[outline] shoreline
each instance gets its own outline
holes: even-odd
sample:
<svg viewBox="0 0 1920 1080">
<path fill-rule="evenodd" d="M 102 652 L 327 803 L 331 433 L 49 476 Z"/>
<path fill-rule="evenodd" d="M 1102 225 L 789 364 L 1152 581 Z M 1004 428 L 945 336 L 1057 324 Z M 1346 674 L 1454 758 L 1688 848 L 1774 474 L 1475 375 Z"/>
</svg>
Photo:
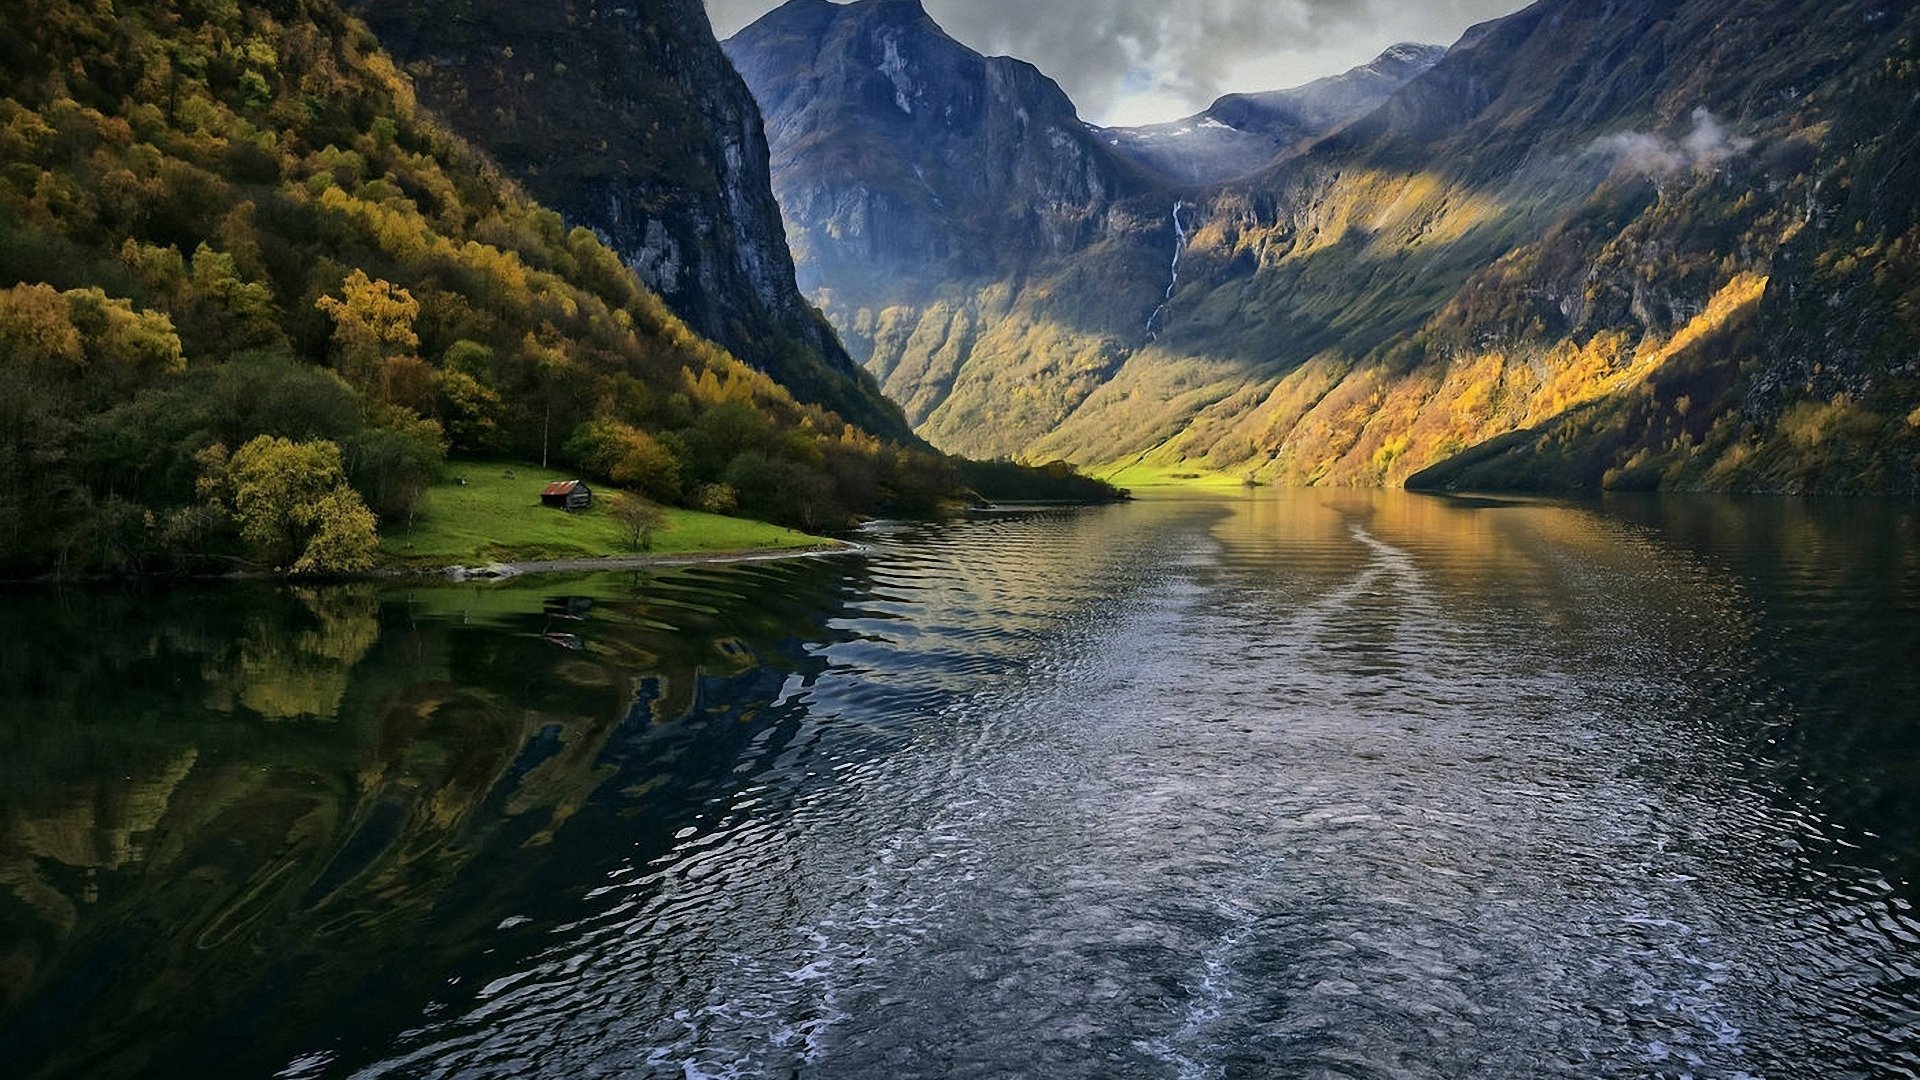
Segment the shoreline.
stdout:
<svg viewBox="0 0 1920 1080">
<path fill-rule="evenodd" d="M 124 584 L 159 585 L 174 583 L 250 582 L 256 581 L 320 585 L 362 582 L 447 580 L 457 582 L 505 581 L 524 576 L 777 561 L 862 554 L 872 551 L 870 546 L 849 541 L 831 540 L 807 547 L 696 551 L 485 563 L 469 566 L 446 564 L 435 566 L 377 566 L 363 572 L 299 576 L 268 570 L 241 570 L 224 573 L 51 576 L 0 580 L 0 587 L 52 587 Z"/>
<path fill-rule="evenodd" d="M 390 568 L 372 571 L 366 576 L 384 580 L 444 578 L 455 581 L 501 581 L 526 576 L 604 572 L 631 569 L 766 562 L 863 554 L 872 550 L 868 545 L 836 540 L 828 544 L 799 548 L 764 548 L 739 550 L 625 555 L 490 563 L 477 566 L 447 566 L 435 568 Z"/>
</svg>

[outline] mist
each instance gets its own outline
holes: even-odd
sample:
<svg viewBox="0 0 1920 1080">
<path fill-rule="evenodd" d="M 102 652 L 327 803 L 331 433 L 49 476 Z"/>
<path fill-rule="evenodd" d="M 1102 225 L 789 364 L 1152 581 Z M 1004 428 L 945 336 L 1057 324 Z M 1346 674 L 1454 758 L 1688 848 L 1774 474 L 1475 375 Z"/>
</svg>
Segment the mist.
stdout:
<svg viewBox="0 0 1920 1080">
<path fill-rule="evenodd" d="M 1752 150 L 1753 140 L 1730 133 L 1720 119 L 1703 107 L 1691 113 L 1692 129 L 1684 136 L 1673 138 L 1654 133 L 1634 131 L 1607 136 L 1596 141 L 1593 146 L 1594 152 L 1613 157 L 1618 168 L 1656 178 L 1664 177 L 1691 170 L 1710 171 L 1735 156 Z"/>
</svg>

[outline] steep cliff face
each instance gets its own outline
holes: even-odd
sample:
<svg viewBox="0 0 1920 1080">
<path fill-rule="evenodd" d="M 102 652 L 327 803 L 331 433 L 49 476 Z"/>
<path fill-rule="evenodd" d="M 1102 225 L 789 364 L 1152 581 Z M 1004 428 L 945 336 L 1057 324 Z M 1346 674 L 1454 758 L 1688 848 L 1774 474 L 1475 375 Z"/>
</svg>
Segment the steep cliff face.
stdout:
<svg viewBox="0 0 1920 1080">
<path fill-rule="evenodd" d="M 1733 8 L 1706 0 L 1545 1 L 1474 30 L 1372 112 L 1248 177 L 1197 191 L 1162 187 L 1116 191 L 1077 250 L 1032 258 L 1015 273 L 944 280 L 915 302 L 850 313 L 872 346 L 868 361 L 931 439 L 958 449 L 1102 462 L 1140 457 L 1200 464 L 1268 481 L 1337 484 L 1461 483 L 1462 475 L 1424 472 L 1446 461 L 1478 461 L 1472 482 L 1794 488 L 1901 486 L 1885 467 L 1908 442 L 1904 355 L 1879 326 L 1902 324 L 1910 261 L 1897 191 L 1920 183 L 1897 139 L 1913 100 L 1891 87 L 1920 19 L 1912 5 L 1766 0 Z M 1842 461 L 1830 449 L 1848 438 L 1863 449 Z M 831 143 L 839 132 L 816 127 L 808 137 Z M 1787 359 L 1770 343 L 1797 342 Z"/>
<path fill-rule="evenodd" d="M 1030 65 L 1013 59 L 981 57 L 944 34 L 916 0 L 868 0 L 841 6 L 822 0 L 792 0 L 732 38 L 726 47 L 763 108 L 774 155 L 774 186 L 787 213 L 806 288 L 886 287 L 903 274 L 918 282 L 996 273 L 1037 253 L 1057 254 L 1078 249 L 1093 236 L 1102 210 L 1115 196 L 1139 186 L 1139 177 L 1093 138 L 1060 88 Z"/>
<path fill-rule="evenodd" d="M 485 150 L 542 202 L 601 235 L 692 327 L 778 379 L 804 400 L 825 404 L 879 435 L 904 436 L 907 426 L 798 291 L 779 211 L 768 182 L 769 156 L 756 103 L 719 48 L 700 0 L 632 0 L 615 6 L 576 0 L 474 4 L 466 0 L 359 1 L 355 9 L 410 72 L 424 102 L 450 126 Z"/>
<path fill-rule="evenodd" d="M 1252 173 L 1374 111 L 1402 87 L 1434 66 L 1447 51 L 1443 46 L 1400 43 L 1366 65 L 1291 89 L 1224 96 L 1202 113 L 1164 124 L 1100 129 L 1099 136 L 1124 155 L 1175 182 L 1198 186 L 1224 181 Z"/>
<path fill-rule="evenodd" d="M 953 396 L 968 397 L 954 361 L 996 350 L 997 300 L 1031 268 L 1101 243 L 1113 230 L 1137 225 L 1126 212 L 1114 221 L 1115 201 L 1157 188 L 1159 181 L 1100 142 L 1058 86 L 1024 61 L 981 56 L 945 35 L 916 0 L 866 0 L 841 6 L 824 0 L 791 0 L 728 41 L 727 51 L 761 103 L 774 152 L 774 185 L 787 219 L 804 289 L 818 300 L 847 342 L 916 424 L 966 452 L 995 454 L 1028 442 L 1057 420 L 1059 395 L 1048 377 L 1035 381 L 1036 396 L 1001 399 L 986 414 L 950 410 L 951 423 L 929 415 Z M 1097 340 L 1065 346 L 1082 369 L 1110 364 L 1121 343 Z M 1059 350 L 1047 348 L 1041 362 L 1051 365 Z"/>
</svg>

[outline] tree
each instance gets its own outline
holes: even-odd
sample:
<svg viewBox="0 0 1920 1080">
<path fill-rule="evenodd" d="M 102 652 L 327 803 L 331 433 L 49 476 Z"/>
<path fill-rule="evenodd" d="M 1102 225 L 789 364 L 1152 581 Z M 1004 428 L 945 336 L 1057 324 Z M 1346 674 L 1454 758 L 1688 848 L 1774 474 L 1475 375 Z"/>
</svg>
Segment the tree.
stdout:
<svg viewBox="0 0 1920 1080">
<path fill-rule="evenodd" d="M 285 339 L 280 327 L 281 316 L 269 285 L 262 282 L 244 280 L 233 255 L 215 251 L 203 242 L 197 248 L 191 260 L 191 284 L 204 314 L 203 322 L 209 332 L 206 336 L 227 346 L 258 347 L 282 343 Z"/>
<path fill-rule="evenodd" d="M 338 445 L 326 440 L 298 443 L 282 438 L 259 436 L 242 447 L 226 465 L 226 482 L 243 539 L 266 561 L 299 573 L 353 572 L 370 568 L 377 545 L 376 520 L 359 495 L 348 485 Z"/>
<path fill-rule="evenodd" d="M 181 343 L 169 318 L 162 313 L 135 309 L 130 301 L 108 297 L 99 287 L 60 292 L 45 284 L 22 284 L 0 291 L 0 359 L 10 371 L 51 383 L 60 382 L 93 398 L 113 399 L 133 388 L 182 372 L 185 368 Z"/>
<path fill-rule="evenodd" d="M 357 493 L 342 485 L 329 492 L 305 515 L 310 534 L 305 550 L 290 569 L 296 574 L 356 572 L 371 568 L 378 543 L 376 519 Z"/>
<path fill-rule="evenodd" d="M 749 406 L 734 402 L 725 402 L 706 408 L 685 435 L 694 475 L 706 480 L 718 479 L 735 456 L 747 451 L 769 451 L 772 429 L 766 418 Z"/>
<path fill-rule="evenodd" d="M 442 370 L 436 376 L 437 410 L 445 422 L 447 433 L 456 447 L 469 452 L 496 448 L 500 440 L 501 418 L 505 411 L 501 396 L 474 376 L 462 370 Z"/>
<path fill-rule="evenodd" d="M 721 483 L 702 485 L 693 492 L 693 505 L 703 512 L 720 515 L 729 515 L 737 511 L 739 504 L 738 493 L 731 486 Z"/>
<path fill-rule="evenodd" d="M 382 279 L 370 279 L 363 270 L 354 269 L 342 283 L 342 297 L 321 296 L 315 307 L 333 317 L 335 324 L 333 340 L 338 353 L 340 369 L 351 384 L 371 394 L 380 391 L 386 362 L 389 358 L 410 357 L 419 349 L 419 339 L 413 328 L 421 307 L 409 291 Z"/>
<path fill-rule="evenodd" d="M 128 474 L 107 470 L 107 481 L 98 492 L 86 491 L 85 473 L 103 451 L 126 442 L 110 425 L 89 425 L 118 404 L 139 393 L 166 387 L 185 370 L 181 344 L 167 315 L 134 308 L 129 300 L 110 298 L 99 288 L 59 291 L 48 285 L 24 283 L 0 290 L 0 565 L 17 566 L 58 556 L 117 572 L 138 560 L 117 553 L 131 551 L 141 530 L 124 530 Z"/>
<path fill-rule="evenodd" d="M 79 366 L 83 361 L 82 340 L 70 317 L 68 300 L 60 292 L 45 284 L 20 284 L 0 292 L 0 350 L 4 352 L 10 364 L 24 367 L 36 365 L 57 370 L 64 365 Z"/>
<path fill-rule="evenodd" d="M 612 515 L 619 524 L 629 547 L 637 551 L 651 550 L 653 533 L 669 527 L 666 513 L 659 505 L 640 497 L 623 495 L 615 498 L 612 507 Z"/>
<path fill-rule="evenodd" d="M 566 452 L 586 468 L 620 485 L 639 488 L 649 495 L 665 501 L 675 500 L 681 495 L 681 463 L 669 449 L 653 436 L 621 421 L 600 418 L 580 426 L 565 447 Z"/>
<path fill-rule="evenodd" d="M 445 442 L 438 424 L 394 407 L 386 407 L 386 415 L 379 418 L 380 422 L 341 441 L 349 481 L 384 521 L 411 523 L 420 500 L 445 462 Z"/>
</svg>

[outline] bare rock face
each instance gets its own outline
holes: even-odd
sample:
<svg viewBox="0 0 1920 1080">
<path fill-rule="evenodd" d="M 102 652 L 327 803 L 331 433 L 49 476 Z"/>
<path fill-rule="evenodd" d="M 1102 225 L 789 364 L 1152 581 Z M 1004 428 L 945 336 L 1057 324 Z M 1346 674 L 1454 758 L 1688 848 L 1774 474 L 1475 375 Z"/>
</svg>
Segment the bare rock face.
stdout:
<svg viewBox="0 0 1920 1080">
<path fill-rule="evenodd" d="M 773 177 L 809 294 L 831 289 L 835 304 L 883 302 L 919 286 L 1004 273 L 1033 259 L 1075 250 L 1099 236 L 1106 207 L 1117 197 L 1149 187 L 1150 181 L 1093 136 L 1059 86 L 1028 63 L 1004 57 L 985 58 L 944 34 L 916 0 L 868 0 L 840 6 L 824 0 L 793 0 L 731 38 L 725 47 L 761 104 L 774 153 Z"/>
<path fill-rule="evenodd" d="M 783 382 L 799 399 L 825 405 L 875 433 L 904 438 L 907 426 L 798 290 L 777 202 L 769 185 L 769 153 L 755 101 L 719 47 L 700 0 L 582 0 L 471 2 L 467 0 L 360 1 L 356 9 L 410 73 L 424 102 L 455 130 L 485 150 L 544 204 L 600 235 L 696 330 Z"/>
</svg>

